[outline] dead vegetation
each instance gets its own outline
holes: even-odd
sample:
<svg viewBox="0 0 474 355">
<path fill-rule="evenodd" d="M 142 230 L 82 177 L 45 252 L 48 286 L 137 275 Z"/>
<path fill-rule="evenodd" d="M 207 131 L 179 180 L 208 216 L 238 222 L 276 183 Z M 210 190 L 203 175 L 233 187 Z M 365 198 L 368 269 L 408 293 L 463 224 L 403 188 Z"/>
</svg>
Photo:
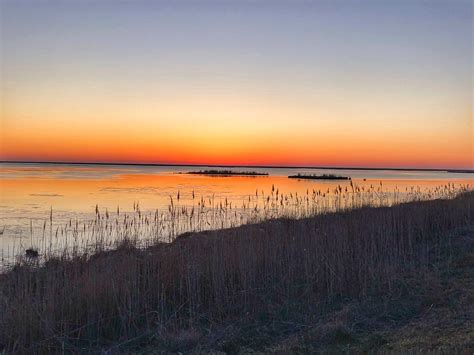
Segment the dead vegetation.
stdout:
<svg viewBox="0 0 474 355">
<path fill-rule="evenodd" d="M 91 256 L 82 255 L 71 258 L 51 257 L 40 267 L 25 263 L 2 275 L 0 281 L 0 342 L 7 351 L 34 352 L 97 350 L 111 349 L 115 351 L 147 346 L 170 351 L 189 351 L 193 349 L 212 349 L 233 352 L 243 348 L 264 349 L 306 329 L 333 312 L 336 305 L 352 300 L 368 300 L 375 295 L 391 295 L 403 289 L 399 284 L 409 270 L 418 270 L 420 275 L 427 273 L 420 266 L 435 262 L 443 252 L 450 245 L 443 242 L 447 231 L 474 224 L 473 192 L 466 192 L 453 199 L 414 202 L 388 207 L 372 208 L 366 207 L 345 212 L 331 213 L 298 220 L 284 218 L 222 230 L 186 234 L 169 243 L 158 243 L 145 249 L 138 248 L 125 238 L 118 250 L 98 252 Z M 318 333 L 318 342 L 350 344 L 355 336 L 343 321 L 327 322 L 336 325 Z M 338 317 L 351 316 L 342 309 Z"/>
</svg>

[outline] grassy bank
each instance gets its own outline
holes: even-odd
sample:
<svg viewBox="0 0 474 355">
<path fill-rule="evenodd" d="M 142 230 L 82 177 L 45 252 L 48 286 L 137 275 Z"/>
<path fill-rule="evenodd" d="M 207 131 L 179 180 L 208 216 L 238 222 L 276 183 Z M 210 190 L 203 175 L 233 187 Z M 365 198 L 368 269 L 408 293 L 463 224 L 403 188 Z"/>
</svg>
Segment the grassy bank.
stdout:
<svg viewBox="0 0 474 355">
<path fill-rule="evenodd" d="M 287 352 L 308 353 L 316 352 L 331 353 L 451 353 L 473 353 L 474 347 L 474 227 L 457 228 L 450 232 L 443 233 L 442 239 L 432 244 L 429 249 L 431 254 L 429 261 L 420 263 L 413 268 L 407 268 L 390 290 L 369 295 L 364 298 L 345 298 L 329 303 L 330 309 L 317 320 L 313 320 L 306 316 L 292 319 L 296 326 L 285 334 L 267 341 L 264 337 L 264 349 L 269 352 Z M 236 333 L 233 339 L 245 336 L 249 335 Z"/>
<path fill-rule="evenodd" d="M 52 258 L 42 268 L 23 264 L 0 277 L 0 344 L 8 350 L 23 352 L 79 351 L 84 350 L 158 349 L 170 351 L 217 350 L 232 352 L 246 348 L 257 350 L 289 350 L 304 343 L 297 337 L 326 319 L 345 303 L 374 304 L 373 299 L 379 300 L 399 293 L 408 275 L 429 276 L 430 272 L 426 267 L 442 260 L 453 248 L 447 235 L 452 230 L 474 225 L 473 192 L 467 192 L 453 199 L 405 203 L 391 207 L 363 208 L 345 212 L 333 213 L 298 220 L 280 219 L 218 231 L 184 234 L 171 243 L 157 244 L 144 250 L 136 248 L 125 240 L 118 250 L 64 260 Z M 339 343 L 351 343 L 353 336 L 350 331 L 336 329 L 329 337 Z M 326 341 L 318 335 L 313 339 L 322 344 Z"/>
</svg>

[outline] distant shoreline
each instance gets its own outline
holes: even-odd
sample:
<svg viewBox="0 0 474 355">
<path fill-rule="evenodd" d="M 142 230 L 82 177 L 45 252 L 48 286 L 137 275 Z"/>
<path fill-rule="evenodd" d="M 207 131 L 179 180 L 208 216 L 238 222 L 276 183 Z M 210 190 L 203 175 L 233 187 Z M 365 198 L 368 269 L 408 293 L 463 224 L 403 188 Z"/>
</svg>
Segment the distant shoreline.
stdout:
<svg viewBox="0 0 474 355">
<path fill-rule="evenodd" d="M 172 164 L 150 163 L 127 163 L 105 162 L 64 162 L 42 161 L 0 161 L 0 164 L 36 164 L 59 165 L 86 165 L 109 166 L 131 166 L 182 167 L 205 167 L 228 168 L 251 168 L 274 169 L 304 169 L 327 170 L 348 170 L 371 171 L 411 171 L 438 172 L 461 173 L 474 173 L 474 169 L 467 169 L 417 168 L 404 168 L 382 167 L 339 167 L 317 166 L 289 166 L 267 165 L 220 165 L 212 164 L 208 165 L 204 164 Z"/>
</svg>

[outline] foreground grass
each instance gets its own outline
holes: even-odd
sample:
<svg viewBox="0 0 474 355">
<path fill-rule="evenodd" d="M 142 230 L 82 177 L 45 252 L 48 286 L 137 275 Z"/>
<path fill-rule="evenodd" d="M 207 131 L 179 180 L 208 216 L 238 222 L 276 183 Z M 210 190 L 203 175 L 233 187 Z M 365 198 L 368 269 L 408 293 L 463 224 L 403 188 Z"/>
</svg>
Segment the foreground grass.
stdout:
<svg viewBox="0 0 474 355">
<path fill-rule="evenodd" d="M 118 250 L 69 260 L 51 259 L 42 268 L 22 264 L 0 278 L 0 344 L 10 351 L 27 352 L 127 350 L 162 351 L 305 351 L 318 350 L 436 348 L 433 331 L 435 322 L 448 322 L 439 326 L 446 339 L 440 346 L 468 348 L 472 345 L 472 295 L 472 286 L 472 234 L 467 228 L 474 225 L 473 193 L 465 193 L 454 199 L 407 203 L 393 207 L 367 208 L 297 220 L 281 219 L 224 230 L 181 235 L 171 244 L 159 244 L 141 251 L 126 241 Z M 464 229 L 466 242 L 459 242 L 452 233 Z M 457 331 L 451 336 L 442 326 Z M 447 314 L 457 308 L 457 313 Z"/>
<path fill-rule="evenodd" d="M 346 299 L 333 304 L 333 309 L 315 322 L 307 321 L 295 333 L 268 343 L 264 350 L 272 352 L 370 352 L 379 351 L 412 352 L 472 353 L 474 347 L 474 226 L 458 229 L 450 233 L 445 233 L 443 242 L 432 246 L 433 258 L 434 262 L 421 265 L 413 270 L 408 270 L 391 291 L 371 296 L 364 300 Z M 442 254 L 437 252 L 441 246 Z"/>
</svg>

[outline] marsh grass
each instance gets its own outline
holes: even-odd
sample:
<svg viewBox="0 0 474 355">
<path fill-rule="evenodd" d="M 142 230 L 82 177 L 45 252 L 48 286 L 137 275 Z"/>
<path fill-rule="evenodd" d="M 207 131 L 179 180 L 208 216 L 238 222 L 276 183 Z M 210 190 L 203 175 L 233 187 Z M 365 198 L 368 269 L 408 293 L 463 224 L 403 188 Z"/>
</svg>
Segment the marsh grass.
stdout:
<svg viewBox="0 0 474 355">
<path fill-rule="evenodd" d="M 198 175 L 219 176 L 268 176 L 269 174 L 265 172 L 247 171 L 222 170 L 201 170 L 199 171 L 191 171 L 186 173 L 189 174 Z"/>
<path fill-rule="evenodd" d="M 432 241 L 438 241 L 442 232 L 474 222 L 474 193 L 446 186 L 424 195 L 415 189 L 390 199 L 376 188 L 363 193 L 353 185 L 347 192 L 341 187 L 332 192 L 309 192 L 305 195 L 281 196 L 275 187 L 267 196 L 258 192 L 236 213 L 234 207 L 201 199 L 190 207 L 181 205 L 181 195 L 171 197 L 168 214 L 144 214 L 136 204 L 132 215 L 124 215 L 118 210 L 114 216 L 97 208 L 95 220 L 87 224 L 71 223 L 62 230 L 52 228 L 53 213 L 42 229 L 52 235 L 69 232 L 62 252 L 54 251 L 47 237 L 35 250 L 39 250 L 40 258 L 18 258 L 15 266 L 0 276 L 0 344 L 10 352 L 46 352 L 108 350 L 113 351 L 145 341 L 179 343 L 184 340 L 182 333 L 190 334 L 190 344 L 195 344 L 202 332 L 210 332 L 220 325 L 247 319 L 285 320 L 293 312 L 323 312 L 326 301 L 340 297 L 363 298 L 370 294 L 391 289 L 405 269 L 422 262 L 430 262 Z M 226 229 L 180 234 L 185 230 L 204 230 L 213 227 Z M 87 234 L 88 242 L 81 247 L 79 240 Z M 429 198 L 439 198 L 435 201 L 421 201 Z M 180 334 L 174 341 L 172 334 Z"/>
<path fill-rule="evenodd" d="M 279 188 L 273 185 L 270 191 L 256 190 L 254 194 L 243 197 L 239 204 L 226 198 L 218 199 L 214 196 L 196 196 L 194 191 L 186 195 L 179 191 L 173 196 L 169 196 L 169 203 L 167 209 L 143 210 L 138 202 L 134 202 L 132 212 L 124 212 L 119 207 L 113 212 L 96 204 L 94 218 L 86 220 L 70 219 L 66 222 L 55 221 L 55 214 L 52 207 L 47 218 L 39 225 L 30 221 L 28 234 L 18 238 L 18 243 L 0 252 L 0 272 L 19 264 L 33 262 L 40 265 L 53 257 L 64 259 L 77 257 L 83 255 L 92 255 L 103 251 L 115 249 L 124 243 L 131 243 L 138 248 L 145 248 L 163 242 L 172 242 L 178 235 L 188 232 L 195 232 L 228 228 L 279 218 L 299 219 L 334 212 L 347 211 L 363 207 L 374 207 L 389 206 L 407 202 L 437 199 L 449 199 L 472 188 L 468 185 L 455 185 L 450 183 L 432 188 L 408 187 L 402 190 L 396 187 L 389 191 L 385 189 L 382 182 L 368 186 L 359 186 L 352 182 L 323 190 L 307 189 L 305 193 L 280 192 Z M 27 253 L 27 249 L 35 253 Z"/>
<path fill-rule="evenodd" d="M 305 174 L 297 173 L 299 174 L 287 176 L 289 177 L 288 178 L 298 179 L 319 180 L 351 180 L 351 178 L 349 177 L 331 174 L 315 175 L 317 174 Z"/>
</svg>

